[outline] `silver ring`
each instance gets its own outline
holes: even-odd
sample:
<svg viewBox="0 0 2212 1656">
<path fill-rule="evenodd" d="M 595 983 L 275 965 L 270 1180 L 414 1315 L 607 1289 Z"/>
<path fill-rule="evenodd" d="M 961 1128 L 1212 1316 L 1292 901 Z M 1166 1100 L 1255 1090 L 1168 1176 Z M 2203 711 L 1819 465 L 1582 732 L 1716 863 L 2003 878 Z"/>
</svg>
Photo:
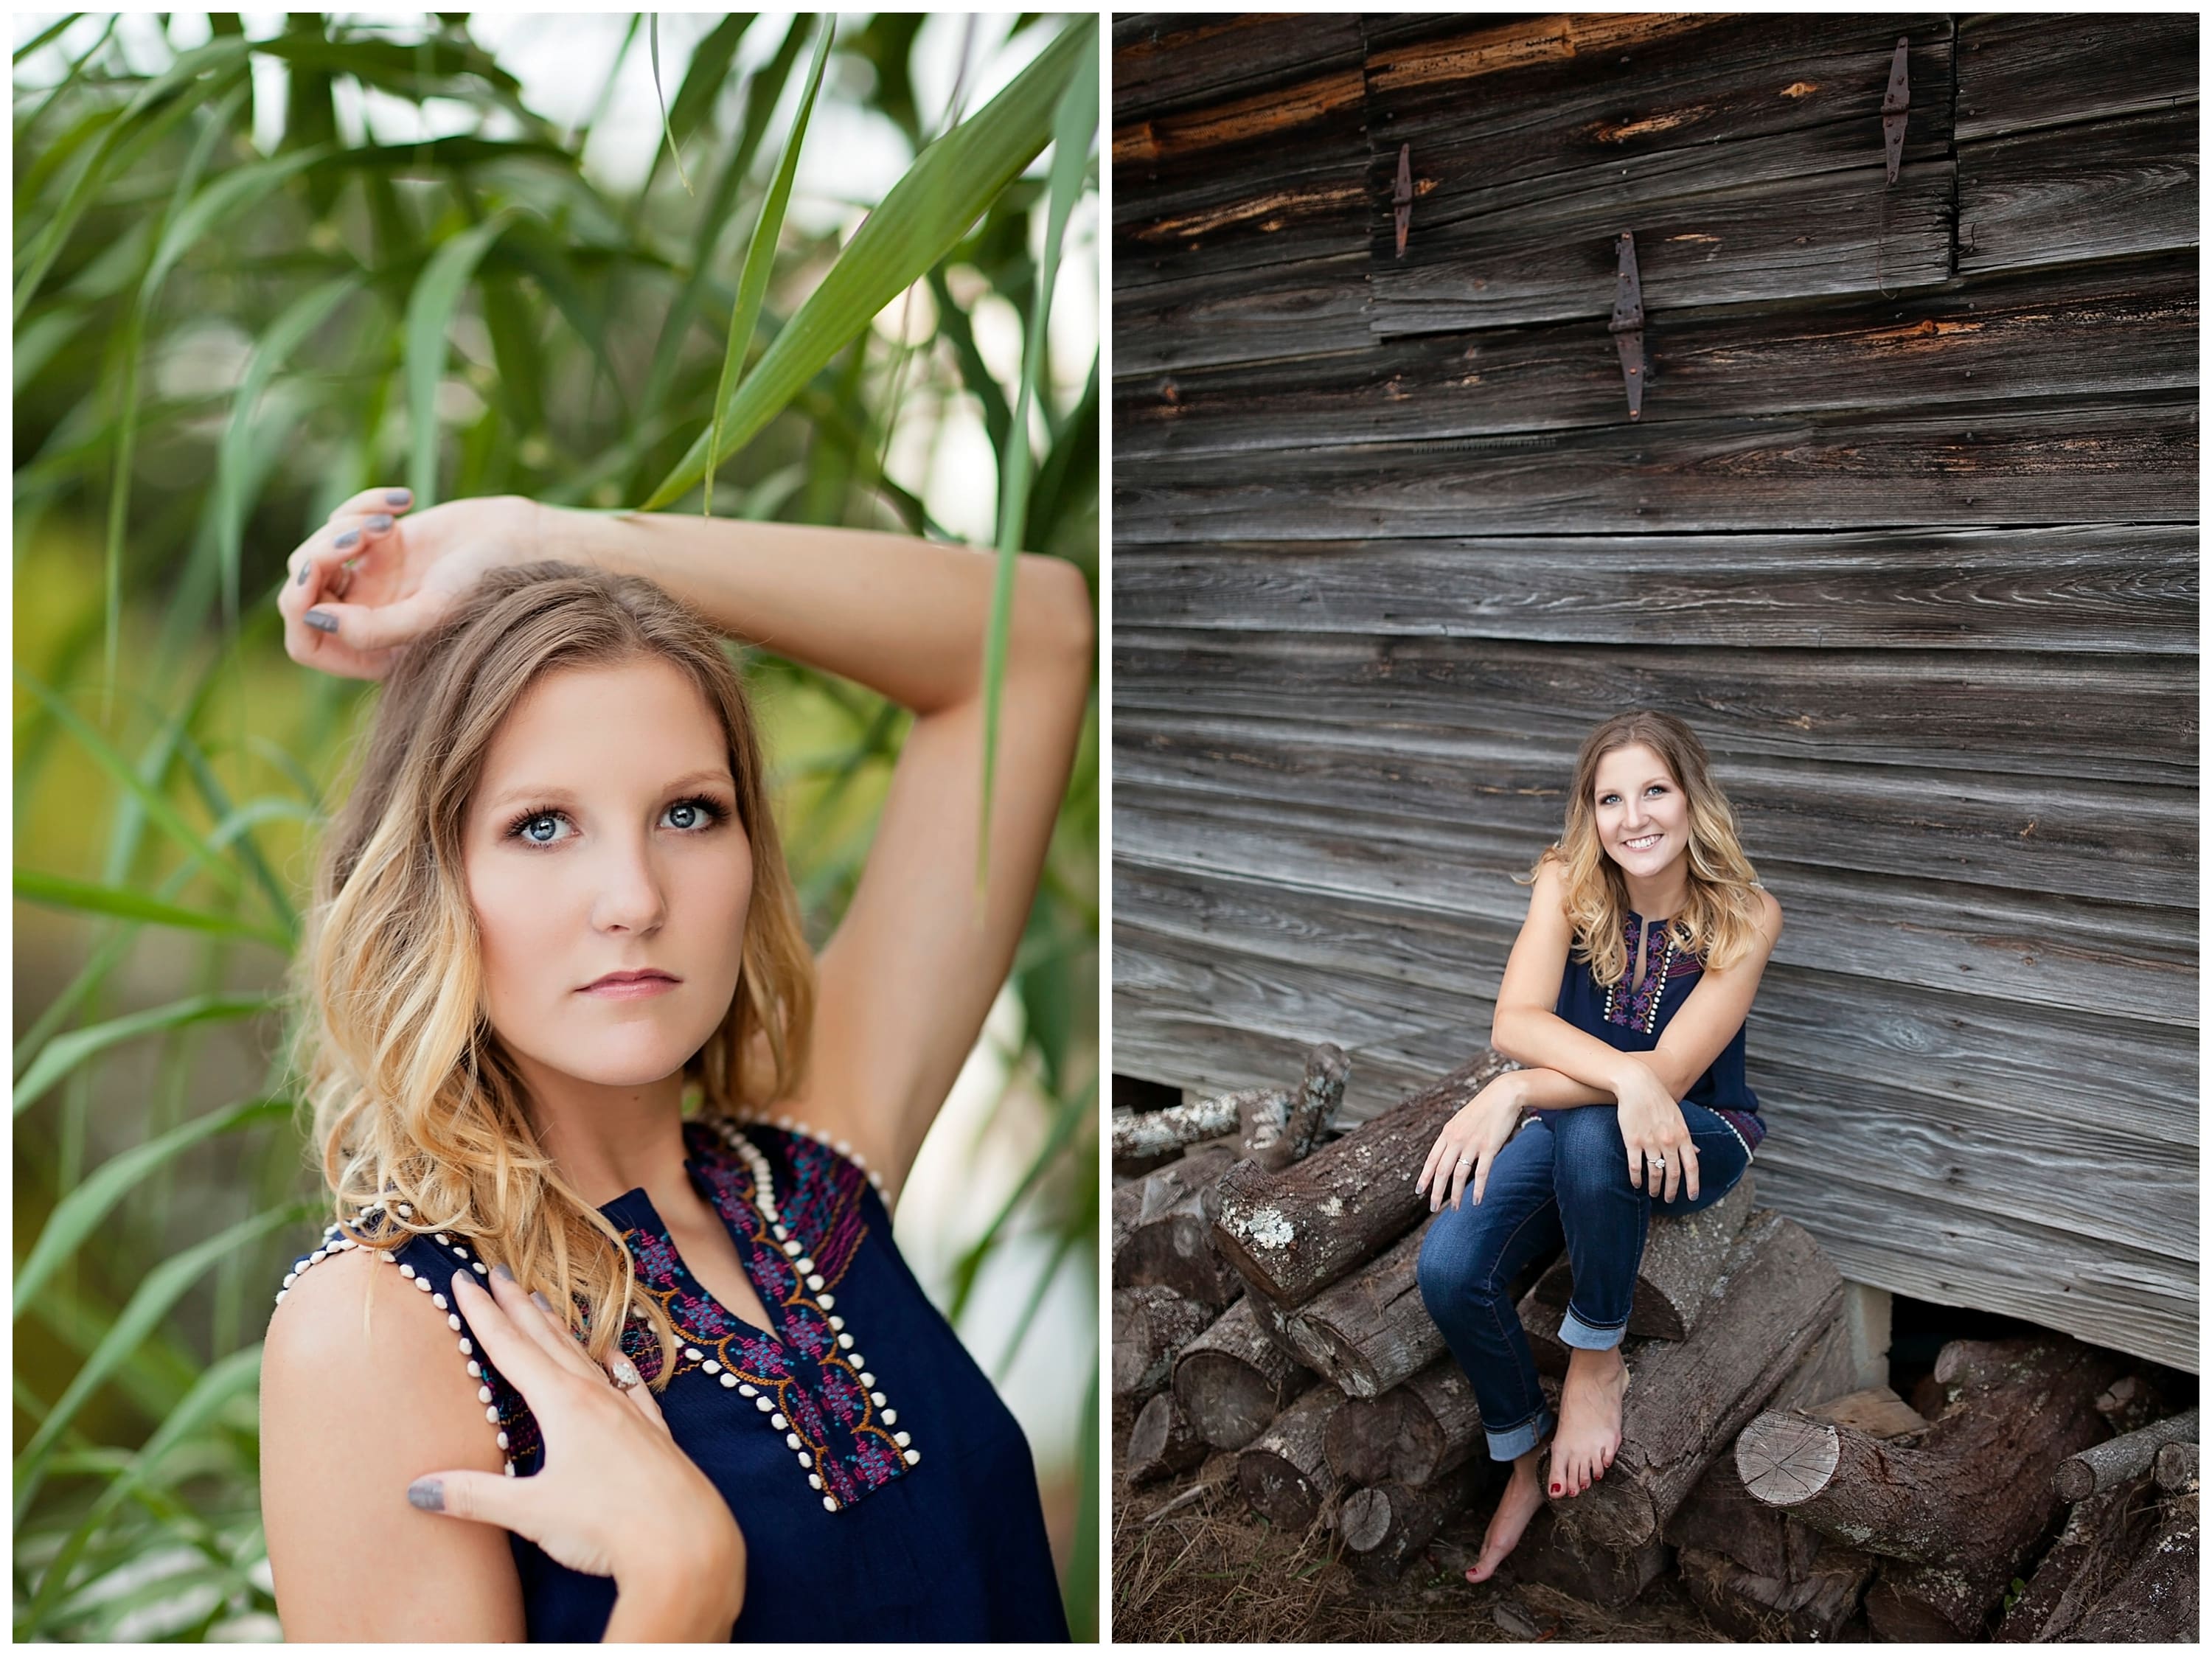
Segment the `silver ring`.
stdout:
<svg viewBox="0 0 2212 1656">
<path fill-rule="evenodd" d="M 1462 1168 L 1474 1166 L 1475 1159 L 1473 1156 L 1461 1157 L 1455 1165 Z"/>
<path fill-rule="evenodd" d="M 613 1382 L 618 1388 L 627 1391 L 643 1384 L 642 1378 L 635 1366 L 626 1356 L 617 1354 L 609 1361 L 609 1368 Z"/>
<path fill-rule="evenodd" d="M 1651 1155 L 1649 1159 L 1657 1167 L 1663 1168 L 1667 1164 L 1666 1159 L 1663 1156 Z"/>
</svg>

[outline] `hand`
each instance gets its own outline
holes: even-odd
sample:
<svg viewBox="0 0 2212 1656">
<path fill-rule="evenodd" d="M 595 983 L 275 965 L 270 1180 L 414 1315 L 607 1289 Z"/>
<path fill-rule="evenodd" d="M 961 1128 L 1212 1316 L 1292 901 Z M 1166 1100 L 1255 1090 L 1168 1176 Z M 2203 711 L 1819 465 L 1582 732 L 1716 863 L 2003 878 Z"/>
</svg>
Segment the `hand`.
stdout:
<svg viewBox="0 0 2212 1656">
<path fill-rule="evenodd" d="M 550 1557 L 574 1570 L 664 1590 L 674 1570 L 702 1596 L 727 1600 L 727 1628 L 742 1607 L 745 1568 L 744 1540 L 722 1495 L 672 1438 L 649 1386 L 617 1388 L 556 1315 L 534 1302 L 501 1266 L 486 1289 L 465 1271 L 453 1277 L 456 1307 L 495 1368 L 522 1392 L 536 1418 L 544 1443 L 544 1469 L 528 1478 L 465 1470 L 430 1473 L 409 1487 L 410 1501 L 434 1483 L 447 1516 L 501 1526 L 537 1544 Z M 702 1622 L 718 1619 L 724 1605 L 710 1602 L 700 1607 Z"/>
<path fill-rule="evenodd" d="M 1448 1185 L 1451 1206 L 1457 1208 L 1464 1189 L 1479 1205 L 1492 1163 L 1516 1125 L 1522 1098 L 1522 1072 L 1514 1071 L 1497 1077 L 1448 1121 L 1432 1148 L 1416 1184 L 1417 1194 L 1428 1194 L 1432 1213 L 1443 1206 Z"/>
<path fill-rule="evenodd" d="M 279 597 L 287 652 L 295 661 L 343 677 L 380 679 L 388 672 L 393 651 L 436 624 L 490 567 L 543 555 L 537 503 L 516 495 L 455 500 L 406 517 L 412 496 L 404 488 L 377 488 L 356 495 L 334 511 L 324 526 L 290 555 Z M 337 624 L 326 631 L 306 618 L 310 611 Z"/>
<path fill-rule="evenodd" d="M 1618 1119 L 1627 1154 L 1630 1182 L 1633 1187 L 1646 1189 L 1657 1199 L 1671 1203 L 1682 1186 L 1692 1201 L 1698 1194 L 1697 1153 L 1678 1101 L 1645 1065 L 1632 1059 L 1625 1063 L 1616 1091 Z M 1664 1191 L 1660 1192 L 1660 1162 L 1663 1158 Z M 1649 1185 L 1644 1177 L 1647 1158 L 1651 1163 Z"/>
</svg>

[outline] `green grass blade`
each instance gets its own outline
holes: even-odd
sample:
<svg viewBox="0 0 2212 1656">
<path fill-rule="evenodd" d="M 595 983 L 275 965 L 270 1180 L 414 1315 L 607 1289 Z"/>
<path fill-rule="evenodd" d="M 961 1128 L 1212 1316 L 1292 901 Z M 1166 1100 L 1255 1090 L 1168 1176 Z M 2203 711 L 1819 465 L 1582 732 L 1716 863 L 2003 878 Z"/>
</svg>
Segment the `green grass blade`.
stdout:
<svg viewBox="0 0 2212 1656">
<path fill-rule="evenodd" d="M 410 297 L 404 324 L 404 351 L 410 431 L 409 479 L 418 509 L 436 500 L 438 442 L 436 394 L 446 367 L 448 331 L 460 300 L 483 255 L 511 223 L 518 209 L 509 208 L 443 243 L 428 262 Z"/>
<path fill-rule="evenodd" d="M 30 40 L 15 50 L 11 62 L 18 65 L 27 57 L 53 40 L 85 14 L 65 13 L 59 20 L 38 33 Z"/>
<path fill-rule="evenodd" d="M 651 71 L 662 117 L 668 152 L 676 163 L 681 185 L 688 195 L 691 192 L 671 122 L 661 77 L 658 34 L 658 13 L 651 16 L 648 29 Z"/>
<path fill-rule="evenodd" d="M 242 880 L 235 869 L 216 853 L 185 821 L 167 798 L 149 785 L 114 749 L 56 692 L 16 664 L 15 678 L 40 699 L 57 724 L 77 741 L 94 761 L 132 795 L 145 813 L 231 895 L 242 895 Z"/>
<path fill-rule="evenodd" d="M 19 1320 L 55 1271 L 76 1251 L 111 1211 L 161 1166 L 209 1138 L 247 1128 L 289 1120 L 295 1107 L 291 1100 L 258 1097 L 238 1102 L 191 1120 L 156 1137 L 116 1154 L 69 1192 L 55 1206 L 30 1253 L 17 1273 L 14 1287 L 13 1318 Z"/>
<path fill-rule="evenodd" d="M 285 1226 L 302 1222 L 320 1209 L 319 1201 L 290 1202 L 248 1218 L 163 1261 L 147 1275 L 112 1329 L 83 1366 L 15 1459 L 15 1519 L 18 1527 L 43 1480 L 44 1461 L 62 1432 L 116 1368 L 127 1360 L 204 1271 L 233 1253 Z"/>
<path fill-rule="evenodd" d="M 244 522 L 247 507 L 244 493 L 252 417 L 270 379 L 305 340 L 349 297 L 362 288 L 362 278 L 349 274 L 311 289 L 285 308 L 256 343 L 232 404 L 231 416 L 218 445 L 216 482 L 218 554 L 223 568 L 226 614 L 232 629 L 235 629 Z"/>
<path fill-rule="evenodd" d="M 1049 175 L 1048 226 L 1042 261 L 1036 278 L 1020 384 L 1006 451 L 1001 456 L 1001 485 L 995 578 L 986 636 L 983 677 L 984 744 L 976 883 L 980 893 L 988 877 L 998 740 L 1015 568 L 1026 520 L 1033 458 L 1029 430 L 1030 409 L 1047 360 L 1048 323 L 1066 226 L 1080 191 L 1097 121 L 1097 29 L 1095 19 L 1075 23 L 1071 32 L 1087 33 L 1088 39 L 1054 112 L 1053 133 L 1054 151 Z"/>
<path fill-rule="evenodd" d="M 105 1050 L 148 1034 L 202 1022 L 234 1021 L 281 1009 L 285 1003 L 277 996 L 209 992 L 75 1030 L 52 1039 L 15 1086 L 14 1111 L 18 1116 L 82 1062 Z"/>
<path fill-rule="evenodd" d="M 1100 1365 L 1096 1351 L 1079 1418 L 1078 1459 L 1080 1481 L 1076 1509 L 1076 1526 L 1062 1592 L 1073 1640 L 1079 1644 L 1097 1640 L 1098 1631 L 1099 1590 L 1098 1573 L 1099 1525 L 1103 1507 L 1097 1414 Z"/>
<path fill-rule="evenodd" d="M 258 1386 L 264 1347 L 257 1342 L 212 1363 L 135 1455 L 130 1456 L 46 1569 L 25 1623 L 18 1624 L 17 1638 L 22 1641 L 37 1639 L 70 1574 L 95 1533 L 113 1511 L 143 1487 L 171 1450 L 208 1426 L 234 1398 Z"/>
<path fill-rule="evenodd" d="M 1095 42 L 1095 27 L 1087 21 L 1065 30 L 987 106 L 926 149 L 860 227 L 818 286 L 788 321 L 737 392 L 713 457 L 717 464 L 747 442 L 896 296 L 945 257 L 988 206 L 1049 139 L 1053 117 L 1074 64 Z M 642 507 L 655 510 L 698 485 L 707 469 L 713 438 L 702 430 L 689 452 Z"/>
<path fill-rule="evenodd" d="M 286 931 L 257 926 L 222 915 L 161 902 L 130 888 L 95 884 L 17 867 L 13 876 L 15 898 L 72 912 L 129 919 L 245 941 L 259 942 L 281 950 L 289 950 L 294 940 Z"/>
<path fill-rule="evenodd" d="M 669 129 L 678 145 L 689 139 L 708 114 L 728 76 L 744 33 L 754 20 L 757 14 L 730 14 L 696 48 L 676 99 L 667 115 Z"/>
<path fill-rule="evenodd" d="M 720 454 L 724 416 L 743 373 L 744 361 L 770 276 L 801 148 L 821 82 L 835 33 L 835 14 L 824 14 L 818 21 L 815 51 L 789 136 L 755 227 L 742 269 L 714 405 L 709 453 Z M 711 494 L 716 465 L 708 465 L 704 476 L 703 511 L 711 516 Z"/>
</svg>

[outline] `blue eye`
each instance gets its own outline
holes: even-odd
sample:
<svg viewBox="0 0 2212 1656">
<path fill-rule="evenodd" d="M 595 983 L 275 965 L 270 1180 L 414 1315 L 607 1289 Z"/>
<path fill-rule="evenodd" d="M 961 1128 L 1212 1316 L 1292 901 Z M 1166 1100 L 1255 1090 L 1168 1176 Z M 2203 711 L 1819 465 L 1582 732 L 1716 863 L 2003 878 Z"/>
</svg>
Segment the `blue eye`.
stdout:
<svg viewBox="0 0 2212 1656">
<path fill-rule="evenodd" d="M 551 838 L 541 836 L 535 831 L 540 824 L 556 824 L 564 820 L 556 812 L 539 811 L 520 820 L 510 831 L 511 834 L 526 840 L 530 844 L 542 846 L 557 842 Z"/>
</svg>

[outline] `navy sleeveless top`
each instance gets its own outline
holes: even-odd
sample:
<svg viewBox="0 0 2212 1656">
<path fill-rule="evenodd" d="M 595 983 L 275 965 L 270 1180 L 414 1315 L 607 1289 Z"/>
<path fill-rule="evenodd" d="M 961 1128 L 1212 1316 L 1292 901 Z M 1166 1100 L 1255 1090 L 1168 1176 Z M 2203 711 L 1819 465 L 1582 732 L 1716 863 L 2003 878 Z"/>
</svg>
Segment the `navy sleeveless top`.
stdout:
<svg viewBox="0 0 2212 1656">
<path fill-rule="evenodd" d="M 1068 1640 L 1031 1457 L 1020 1427 L 891 1244 L 890 1218 L 869 1174 L 803 1132 L 693 1120 L 683 1128 L 692 1182 L 722 1216 L 775 1329 L 773 1337 L 720 1307 L 690 1274 L 641 1187 L 601 1207 L 632 1252 L 639 1290 L 659 1302 L 676 1333 L 673 1379 L 656 1397 L 672 1436 L 724 1495 L 746 1540 L 748 1581 L 733 1641 Z M 489 1271 L 471 1239 L 455 1232 L 413 1235 L 387 1256 L 446 1320 L 509 1475 L 527 1477 L 542 1467 L 544 1449 L 526 1404 L 475 1344 L 449 1289 L 457 1272 Z M 510 1532 L 531 1641 L 600 1641 L 617 1596 L 613 1580 L 572 1571 Z M 620 1344 L 649 1380 L 663 1362 L 641 1313 L 632 1314 Z M 334 1224 L 285 1280 L 356 1241 Z M 385 1216 L 373 1209 L 357 1230 L 374 1234 Z"/>
<path fill-rule="evenodd" d="M 1644 918 L 1629 910 L 1623 923 L 1628 966 L 1621 981 L 1610 991 L 1597 982 L 1591 965 L 1568 957 L 1555 1010 L 1557 1016 L 1624 1052 L 1654 1051 L 1668 1022 L 1687 998 L 1702 973 L 1701 961 L 1675 940 L 1663 923 L 1653 925 L 1646 943 Z M 1745 1028 L 1740 1025 L 1729 1041 L 1683 1097 L 1723 1116 L 1743 1140 L 1747 1150 L 1754 1152 L 1765 1133 L 1757 1100 L 1745 1078 Z M 1640 943 L 1644 943 L 1644 968 L 1640 979 L 1635 974 Z"/>
</svg>

